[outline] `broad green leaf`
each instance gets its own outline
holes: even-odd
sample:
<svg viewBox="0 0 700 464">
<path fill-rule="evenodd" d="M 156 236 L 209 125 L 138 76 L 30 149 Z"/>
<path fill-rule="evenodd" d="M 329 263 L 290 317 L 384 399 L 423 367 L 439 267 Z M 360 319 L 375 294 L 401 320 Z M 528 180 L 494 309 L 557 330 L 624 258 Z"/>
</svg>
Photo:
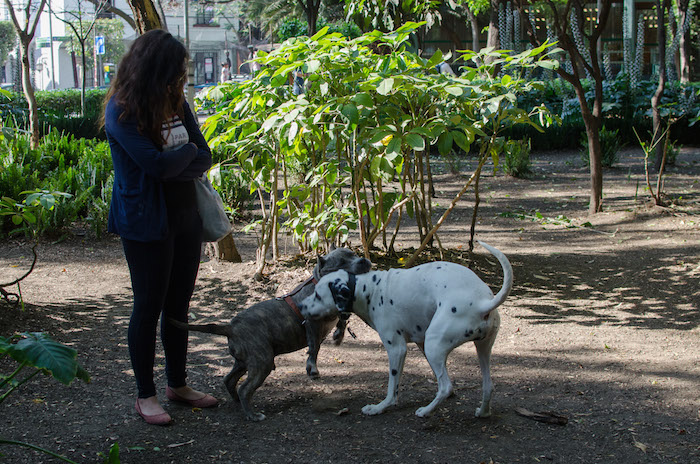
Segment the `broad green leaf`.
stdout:
<svg viewBox="0 0 700 464">
<path fill-rule="evenodd" d="M 395 153 L 400 154 L 401 150 L 402 141 L 402 137 L 398 136 L 395 135 L 388 144 L 387 147 L 386 152 L 389 153 Z"/>
<path fill-rule="evenodd" d="M 308 238 L 309 242 L 313 249 L 316 249 L 318 246 L 319 237 L 318 230 L 314 229 L 310 233 Z"/>
<path fill-rule="evenodd" d="M 389 162 L 386 157 L 380 156 L 375 156 L 370 164 L 370 173 L 374 179 L 380 178 L 385 181 L 389 181 L 393 176 L 394 172 L 393 168 Z"/>
<path fill-rule="evenodd" d="M 313 36 L 309 39 L 312 41 L 317 41 L 328 33 L 329 27 L 330 26 L 325 26 L 320 30 Z"/>
<path fill-rule="evenodd" d="M 11 339 L 0 336 L 0 355 L 4 354 L 11 348 L 12 344 L 11 345 L 10 340 Z"/>
<path fill-rule="evenodd" d="M 318 60 L 309 60 L 306 64 L 306 69 L 308 73 L 314 73 L 320 68 L 321 64 L 322 63 Z"/>
<path fill-rule="evenodd" d="M 352 104 L 347 104 L 342 106 L 341 112 L 349 121 L 351 124 L 356 125 L 359 123 L 359 112 L 356 106 Z"/>
<path fill-rule="evenodd" d="M 458 97 L 462 95 L 463 95 L 464 91 L 462 87 L 456 86 L 446 86 L 445 89 L 446 92 L 454 96 Z"/>
<path fill-rule="evenodd" d="M 452 136 L 454 141 L 458 146 L 463 151 L 468 153 L 470 148 L 471 142 L 467 138 L 463 132 L 459 131 L 451 131 L 450 133 Z"/>
<path fill-rule="evenodd" d="M 353 100 L 357 105 L 367 107 L 371 107 L 375 104 L 372 98 L 369 94 L 365 93 L 357 93 L 353 98 Z"/>
<path fill-rule="evenodd" d="M 438 150 L 441 155 L 446 155 L 450 153 L 452 149 L 453 141 L 453 135 L 449 132 L 443 132 L 438 139 Z"/>
<path fill-rule="evenodd" d="M 425 142 L 423 138 L 419 134 L 413 133 L 409 133 L 405 135 L 405 139 L 409 146 L 414 150 L 419 151 L 423 151 L 425 148 Z"/>
<path fill-rule="evenodd" d="M 297 135 L 299 130 L 299 126 L 296 122 L 292 122 L 289 129 L 288 138 L 288 143 L 290 146 L 293 145 L 295 139 Z"/>
<path fill-rule="evenodd" d="M 23 338 L 14 345 L 9 352 L 10 356 L 18 362 L 25 362 L 29 365 L 36 368 L 48 371 L 54 378 L 67 385 L 71 383 L 77 376 L 78 372 L 78 364 L 76 360 L 77 353 L 76 350 L 53 340 L 48 335 L 38 332 L 31 333 L 23 333 Z M 86 377 L 86 373 L 83 370 L 80 377 Z"/>
<path fill-rule="evenodd" d="M 388 95 L 392 91 L 394 83 L 394 79 L 392 78 L 386 78 L 381 81 L 377 88 L 377 92 L 382 95 Z"/>
</svg>

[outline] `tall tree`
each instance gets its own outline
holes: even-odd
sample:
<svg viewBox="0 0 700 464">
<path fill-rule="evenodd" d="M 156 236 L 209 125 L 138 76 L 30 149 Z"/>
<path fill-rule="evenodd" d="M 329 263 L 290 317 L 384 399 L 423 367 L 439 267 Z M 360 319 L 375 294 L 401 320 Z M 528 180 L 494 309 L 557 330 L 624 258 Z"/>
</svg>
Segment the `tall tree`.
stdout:
<svg viewBox="0 0 700 464">
<path fill-rule="evenodd" d="M 498 49 L 500 44 L 499 31 L 499 20 L 498 16 L 499 12 L 499 5 L 501 2 L 501 0 L 489 0 L 490 4 L 489 23 L 487 39 L 487 47 L 493 47 L 494 49 Z"/>
<path fill-rule="evenodd" d="M 470 27 L 472 36 L 472 42 L 471 49 L 474 51 L 479 51 L 480 47 L 479 35 L 480 31 L 478 20 L 478 15 L 487 11 L 489 11 L 491 4 L 489 0 L 447 0 L 447 4 L 456 15 L 466 20 Z"/>
<path fill-rule="evenodd" d="M 158 13 L 157 9 L 152 0 L 127 0 L 132 10 L 136 26 L 136 30 L 141 34 L 142 34 L 151 29 L 159 29 L 163 27 L 163 23 Z"/>
<path fill-rule="evenodd" d="M 586 0 L 569 0 L 563 5 L 553 0 L 547 0 L 541 4 L 543 9 L 548 10 L 559 45 L 570 57 L 573 65 L 570 72 L 561 67 L 556 69 L 557 74 L 572 85 L 579 102 L 587 136 L 589 151 L 591 188 L 590 194 L 589 213 L 596 213 L 602 211 L 602 197 L 603 177 L 599 131 L 602 126 L 603 81 L 597 45 L 608 21 L 612 0 L 600 0 L 597 21 L 590 34 L 583 32 L 585 22 L 584 8 Z M 538 47 L 543 43 L 537 35 L 527 10 L 534 7 L 524 0 L 515 0 L 532 46 Z M 582 80 L 588 73 L 594 82 L 594 98 L 591 106 L 587 99 Z"/>
<path fill-rule="evenodd" d="M 664 154 L 666 146 L 663 140 L 666 134 L 662 127 L 662 119 L 660 109 L 660 103 L 664 90 L 667 79 L 666 60 L 666 38 L 665 15 L 670 6 L 670 0 L 655 0 L 656 11 L 657 15 L 657 36 L 658 50 L 657 57 L 659 65 L 658 68 L 659 75 L 657 88 L 651 99 L 652 118 L 653 128 L 653 136 L 652 145 L 656 147 L 655 168 L 662 174 Z"/>
<path fill-rule="evenodd" d="M 79 52 L 82 62 L 81 97 L 81 113 L 85 115 L 85 99 L 87 70 L 88 68 L 87 63 L 86 44 L 93 30 L 98 19 L 98 15 L 102 12 L 107 5 L 108 0 L 101 0 L 95 4 L 94 12 L 89 16 L 83 9 L 83 2 L 79 0 L 76 3 L 77 11 L 54 12 L 54 16 L 68 26 L 73 35 L 72 40 L 76 41 L 79 48 Z"/>
<path fill-rule="evenodd" d="M 21 78 L 24 95 L 28 103 L 30 123 L 30 144 L 32 148 L 37 148 L 41 137 L 38 119 L 38 111 L 34 87 L 33 87 L 29 57 L 29 47 L 34 37 L 40 16 L 46 4 L 46 0 L 40 0 L 38 6 L 34 7 L 32 0 L 27 0 L 23 7 L 24 15 L 24 19 L 21 23 L 15 12 L 15 8 L 11 0 L 5 0 L 6 7 L 20 42 Z"/>
<path fill-rule="evenodd" d="M 297 0 L 297 2 L 304 12 L 307 20 L 309 37 L 315 35 L 317 31 L 317 24 L 319 16 L 319 12 L 321 4 L 321 0 Z"/>
</svg>

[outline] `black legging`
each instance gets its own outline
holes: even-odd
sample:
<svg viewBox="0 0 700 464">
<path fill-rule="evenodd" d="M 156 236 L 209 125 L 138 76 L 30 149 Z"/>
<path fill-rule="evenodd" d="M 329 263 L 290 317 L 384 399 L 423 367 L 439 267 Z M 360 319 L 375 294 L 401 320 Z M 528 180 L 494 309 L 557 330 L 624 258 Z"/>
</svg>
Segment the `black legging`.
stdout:
<svg viewBox="0 0 700 464">
<path fill-rule="evenodd" d="M 165 355 L 165 369 L 168 385 L 172 388 L 186 385 L 186 364 L 188 333 L 168 323 L 167 317 L 186 322 L 189 304 L 194 288 L 200 260 L 202 225 L 194 200 L 194 191 L 180 184 L 175 195 L 166 187 L 166 197 L 168 206 L 169 232 L 164 240 L 153 242 L 141 242 L 121 238 L 131 276 L 134 304 L 128 331 L 128 346 L 138 390 L 138 398 L 145 398 L 157 395 L 153 377 L 157 324 L 161 313 L 161 339 Z"/>
</svg>

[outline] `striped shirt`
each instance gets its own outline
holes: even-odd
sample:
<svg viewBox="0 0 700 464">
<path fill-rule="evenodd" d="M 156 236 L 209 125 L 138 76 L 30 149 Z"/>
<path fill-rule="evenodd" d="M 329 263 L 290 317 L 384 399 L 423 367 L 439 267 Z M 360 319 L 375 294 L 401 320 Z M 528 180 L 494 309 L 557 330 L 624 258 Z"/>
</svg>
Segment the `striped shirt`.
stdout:
<svg viewBox="0 0 700 464">
<path fill-rule="evenodd" d="M 189 142 L 189 135 L 184 125 L 179 116 L 176 115 L 162 124 L 162 133 L 165 143 L 162 148 L 163 151 L 170 151 L 180 148 Z"/>
</svg>

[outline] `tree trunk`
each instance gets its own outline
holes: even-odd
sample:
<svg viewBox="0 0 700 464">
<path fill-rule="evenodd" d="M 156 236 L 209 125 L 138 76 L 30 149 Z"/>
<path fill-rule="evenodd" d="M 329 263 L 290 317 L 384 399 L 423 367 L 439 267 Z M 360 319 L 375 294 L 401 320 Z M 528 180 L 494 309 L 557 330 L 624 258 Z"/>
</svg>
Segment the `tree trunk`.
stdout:
<svg viewBox="0 0 700 464">
<path fill-rule="evenodd" d="M 218 242 L 207 244 L 206 253 L 218 260 L 237 263 L 243 262 L 235 244 L 232 233 L 231 233 Z"/>
<path fill-rule="evenodd" d="M 658 172 L 661 168 L 665 145 L 662 139 L 664 135 L 662 127 L 662 121 L 659 106 L 660 102 L 665 86 L 667 76 L 665 62 L 666 52 L 665 45 L 666 41 L 665 22 L 665 14 L 668 4 L 668 0 L 664 0 L 663 6 L 661 0 L 656 0 L 657 20 L 657 31 L 659 79 L 657 88 L 651 99 L 653 129 L 653 137 L 652 144 L 656 143 L 656 150 L 655 167 Z"/>
<path fill-rule="evenodd" d="M 681 83 L 686 84 L 690 82 L 690 61 L 691 53 L 690 46 L 691 42 L 690 35 L 690 27 L 688 27 L 684 34 L 681 35 L 679 47 L 680 72 L 679 73 Z M 687 20 L 689 1 L 678 1 L 679 17 L 680 28 L 684 26 Z"/>
<path fill-rule="evenodd" d="M 602 200 L 603 176 L 600 139 L 599 135 L 600 125 L 598 119 L 589 114 L 584 116 L 584 120 L 588 142 L 589 150 L 590 173 L 591 189 L 590 194 L 589 213 L 594 214 L 602 211 Z"/>
<path fill-rule="evenodd" d="M 593 214 L 602 211 L 602 194 L 603 176 L 599 130 L 601 126 L 603 94 L 602 75 L 597 48 L 603 30 L 607 22 L 611 6 L 611 0 L 601 0 L 597 25 L 589 37 L 589 48 L 590 62 L 586 61 L 583 51 L 578 49 L 574 39 L 570 34 L 569 17 L 572 9 L 579 18 L 583 17 L 583 5 L 573 0 L 569 0 L 563 10 L 558 10 L 554 2 L 549 2 L 553 19 L 553 23 L 559 42 L 559 46 L 566 51 L 575 65 L 571 73 L 561 68 L 556 70 L 560 77 L 572 84 L 578 100 L 585 126 L 589 147 L 589 155 L 591 184 L 589 213 Z M 588 104 L 582 84 L 579 69 L 577 62 L 586 69 L 595 82 L 595 95 L 592 111 Z M 525 9 L 525 2 L 521 0 L 516 3 L 520 12 L 520 16 L 526 27 L 527 34 L 533 47 L 541 44 L 535 34 L 534 28 Z"/>
<path fill-rule="evenodd" d="M 498 17 L 499 11 L 498 9 L 500 1 L 498 0 L 490 0 L 491 7 L 490 12 L 489 24 L 487 40 L 487 47 L 492 47 L 496 49 L 500 48 L 499 29 L 499 21 Z"/>
<path fill-rule="evenodd" d="M 85 106 L 86 80 L 87 66 L 86 68 L 87 60 L 86 55 L 85 42 L 87 38 L 80 39 L 82 57 L 81 62 L 82 66 L 81 91 L 81 113 L 84 117 L 85 113 Z"/>
<path fill-rule="evenodd" d="M 152 0 L 127 0 L 132 10 L 135 22 L 137 31 L 142 34 L 149 30 L 162 28 L 162 22 L 155 6 Z"/>
<path fill-rule="evenodd" d="M 38 110 L 31 75 L 31 71 L 29 57 L 29 46 L 34 37 L 40 16 L 46 4 L 46 0 L 42 0 L 37 9 L 34 16 L 30 22 L 30 9 L 31 1 L 26 4 L 26 16 L 23 28 L 16 16 L 13 4 L 10 0 L 5 0 L 6 10 L 10 17 L 13 25 L 20 41 L 21 76 L 23 91 L 28 104 L 30 121 L 30 145 L 33 149 L 37 147 L 41 138 L 38 120 Z"/>
<path fill-rule="evenodd" d="M 480 51 L 479 31 L 479 27 L 476 15 L 472 11 L 467 5 L 466 10 L 471 29 L 472 37 L 472 50 L 476 52 Z"/>
<path fill-rule="evenodd" d="M 317 30 L 317 23 L 320 5 L 320 0 L 297 0 L 298 3 L 304 11 L 306 15 L 307 23 L 308 36 L 310 37 L 316 34 Z"/>
<path fill-rule="evenodd" d="M 26 40 L 26 36 L 21 38 L 20 54 L 21 60 L 21 72 L 23 92 L 28 103 L 29 116 L 30 122 L 30 144 L 31 148 L 37 148 L 41 137 L 38 118 L 38 106 L 36 101 L 35 92 L 32 82 L 29 58 L 29 43 L 31 39 Z"/>
</svg>

